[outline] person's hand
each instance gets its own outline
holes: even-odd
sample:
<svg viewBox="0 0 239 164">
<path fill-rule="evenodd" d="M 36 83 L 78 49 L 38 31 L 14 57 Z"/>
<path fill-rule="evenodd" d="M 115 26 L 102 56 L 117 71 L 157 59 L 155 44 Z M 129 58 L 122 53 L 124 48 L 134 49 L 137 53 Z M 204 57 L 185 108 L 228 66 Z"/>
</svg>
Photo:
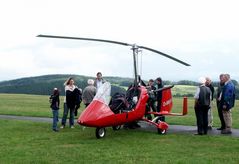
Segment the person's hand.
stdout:
<svg viewBox="0 0 239 164">
<path fill-rule="evenodd" d="M 223 105 L 223 109 L 226 109 L 228 107 L 225 105 Z"/>
</svg>

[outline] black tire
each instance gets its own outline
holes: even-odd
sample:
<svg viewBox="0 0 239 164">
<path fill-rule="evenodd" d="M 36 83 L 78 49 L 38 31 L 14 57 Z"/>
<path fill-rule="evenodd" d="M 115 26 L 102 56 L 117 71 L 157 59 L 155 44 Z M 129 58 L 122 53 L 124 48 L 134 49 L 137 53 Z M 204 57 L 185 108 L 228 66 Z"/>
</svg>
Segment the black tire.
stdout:
<svg viewBox="0 0 239 164">
<path fill-rule="evenodd" d="M 121 125 L 117 125 L 119 126 L 112 126 L 112 129 L 115 130 L 120 130 L 121 129 Z"/>
<path fill-rule="evenodd" d="M 96 137 L 99 139 L 104 137 L 106 133 L 106 132 L 105 128 L 96 128 Z"/>
<path fill-rule="evenodd" d="M 158 134 L 163 135 L 165 135 L 167 131 L 166 132 L 166 128 L 165 130 L 158 128 Z"/>
</svg>

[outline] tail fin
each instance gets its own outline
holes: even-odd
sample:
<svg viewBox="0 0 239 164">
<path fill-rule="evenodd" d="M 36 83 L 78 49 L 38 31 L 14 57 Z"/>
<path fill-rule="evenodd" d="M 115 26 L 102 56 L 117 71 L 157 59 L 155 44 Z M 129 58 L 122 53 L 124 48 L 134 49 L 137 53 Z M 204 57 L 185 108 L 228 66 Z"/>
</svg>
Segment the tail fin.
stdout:
<svg viewBox="0 0 239 164">
<path fill-rule="evenodd" d="M 161 105 L 160 112 L 165 113 L 163 112 L 170 113 L 171 111 L 173 106 L 172 99 L 171 88 L 167 88 L 163 90 L 162 91 L 162 96 Z"/>
<path fill-rule="evenodd" d="M 148 113 L 159 115 L 163 115 L 178 116 L 182 116 L 187 115 L 188 111 L 187 97 L 184 97 L 183 100 L 183 109 L 182 113 L 171 113 L 172 108 L 173 106 L 172 99 L 171 88 L 174 86 L 168 86 L 170 87 L 165 87 L 161 89 L 155 91 L 161 91 L 162 93 L 161 105 L 160 112 L 150 112 Z"/>
</svg>

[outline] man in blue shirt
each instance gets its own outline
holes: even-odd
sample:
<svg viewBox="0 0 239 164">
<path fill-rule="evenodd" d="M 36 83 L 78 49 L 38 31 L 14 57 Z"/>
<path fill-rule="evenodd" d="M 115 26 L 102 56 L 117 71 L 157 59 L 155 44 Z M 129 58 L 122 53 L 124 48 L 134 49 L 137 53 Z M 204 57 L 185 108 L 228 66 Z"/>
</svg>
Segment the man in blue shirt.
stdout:
<svg viewBox="0 0 239 164">
<path fill-rule="evenodd" d="M 232 119 L 231 110 L 234 106 L 235 100 L 235 87 L 231 80 L 230 81 L 230 76 L 229 74 L 225 74 L 224 77 L 225 84 L 222 91 L 221 102 L 220 104 L 222 109 L 223 116 L 225 123 L 226 128 L 221 131 L 222 134 L 230 134 L 232 133 L 231 129 L 232 125 Z"/>
</svg>

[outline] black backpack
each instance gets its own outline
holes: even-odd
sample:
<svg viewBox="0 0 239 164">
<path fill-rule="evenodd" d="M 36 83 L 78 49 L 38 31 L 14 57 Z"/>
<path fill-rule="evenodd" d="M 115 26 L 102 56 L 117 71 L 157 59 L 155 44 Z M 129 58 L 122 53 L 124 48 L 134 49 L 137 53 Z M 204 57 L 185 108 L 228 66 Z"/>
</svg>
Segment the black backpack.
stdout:
<svg viewBox="0 0 239 164">
<path fill-rule="evenodd" d="M 127 107 L 127 102 L 125 96 L 125 94 L 121 93 L 115 93 L 112 97 L 110 102 L 109 105 L 109 106 L 114 113 L 119 113 L 121 111 L 125 110 Z"/>
</svg>

